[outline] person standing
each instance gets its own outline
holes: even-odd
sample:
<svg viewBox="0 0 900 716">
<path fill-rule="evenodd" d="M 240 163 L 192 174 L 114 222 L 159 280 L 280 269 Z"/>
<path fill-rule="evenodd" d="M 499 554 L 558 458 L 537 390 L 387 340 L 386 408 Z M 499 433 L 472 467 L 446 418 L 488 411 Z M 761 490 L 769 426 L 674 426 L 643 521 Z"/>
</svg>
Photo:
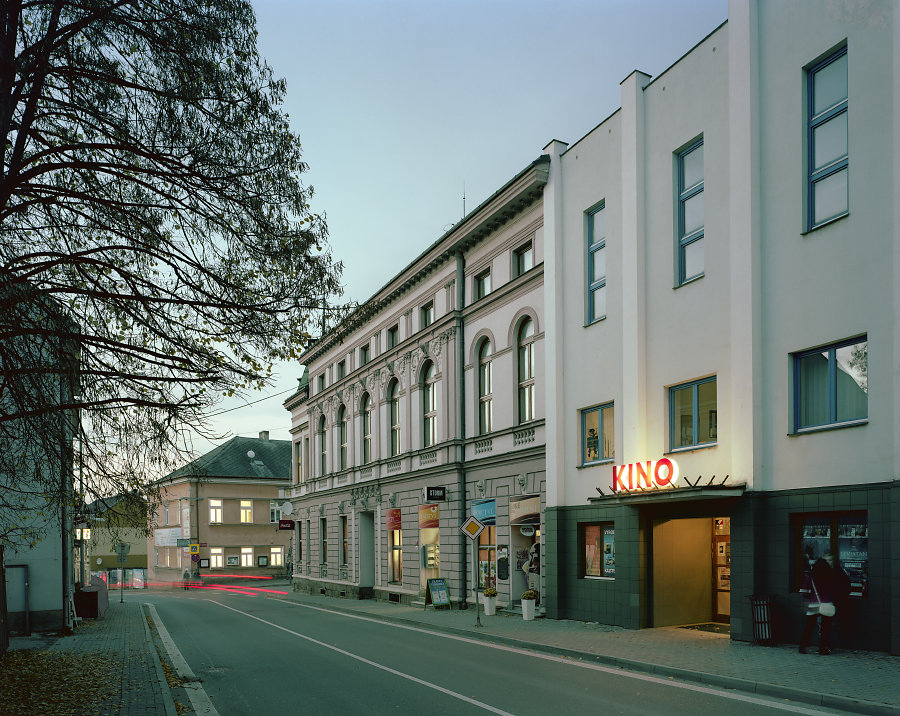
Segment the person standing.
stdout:
<svg viewBox="0 0 900 716">
<path fill-rule="evenodd" d="M 831 626 L 834 611 L 831 617 L 821 613 L 820 605 L 829 604 L 834 610 L 835 578 L 835 572 L 832 566 L 833 558 L 829 552 L 824 557 L 817 560 L 805 578 L 803 586 L 800 591 L 806 597 L 806 621 L 799 648 L 800 653 L 805 654 L 811 638 L 813 630 L 821 617 L 821 625 L 819 639 L 819 654 L 826 655 L 831 654 L 830 639 Z"/>
</svg>

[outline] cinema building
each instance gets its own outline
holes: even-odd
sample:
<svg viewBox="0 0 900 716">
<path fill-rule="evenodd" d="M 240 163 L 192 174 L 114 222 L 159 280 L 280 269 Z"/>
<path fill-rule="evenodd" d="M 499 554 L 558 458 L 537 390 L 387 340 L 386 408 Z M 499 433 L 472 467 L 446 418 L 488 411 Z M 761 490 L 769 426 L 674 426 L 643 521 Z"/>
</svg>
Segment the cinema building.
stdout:
<svg viewBox="0 0 900 716">
<path fill-rule="evenodd" d="M 900 14 L 896 3 L 838 4 L 752 0 L 729 3 L 729 19 L 656 78 L 636 71 L 621 82 L 621 107 L 575 144 L 549 144 L 550 176 L 544 191 L 544 245 L 547 485 L 544 517 L 546 615 L 639 628 L 699 624 L 726 624 L 733 639 L 754 639 L 751 596 L 769 600 L 777 640 L 797 643 L 802 625 L 799 586 L 810 561 L 830 550 L 851 580 L 849 604 L 837 621 L 837 646 L 900 652 L 900 299 L 900 108 L 900 70 L 897 61 Z"/>
</svg>

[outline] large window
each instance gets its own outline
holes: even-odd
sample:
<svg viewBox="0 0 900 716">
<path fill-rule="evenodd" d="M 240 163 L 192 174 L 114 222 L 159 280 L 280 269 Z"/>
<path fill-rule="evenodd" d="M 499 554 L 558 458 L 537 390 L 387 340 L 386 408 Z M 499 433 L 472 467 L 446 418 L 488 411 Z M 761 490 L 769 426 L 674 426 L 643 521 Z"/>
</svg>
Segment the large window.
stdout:
<svg viewBox="0 0 900 716">
<path fill-rule="evenodd" d="M 519 424 L 533 420 L 535 416 L 534 337 L 534 322 L 529 318 L 525 318 L 519 328 L 517 341 L 518 347 L 517 375 L 518 387 L 518 408 Z"/>
<path fill-rule="evenodd" d="M 478 383 L 479 411 L 478 426 L 480 436 L 491 432 L 492 428 L 492 349 L 490 341 L 485 339 L 481 344 L 478 351 Z"/>
<path fill-rule="evenodd" d="M 717 389 L 716 378 L 712 377 L 672 387 L 669 391 L 670 415 L 670 449 L 676 449 L 715 444 L 717 437 Z"/>
<path fill-rule="evenodd" d="M 325 417 L 321 415 L 319 422 L 318 438 L 319 442 L 319 463 L 319 477 L 324 476 L 327 472 L 327 445 L 326 424 Z"/>
<path fill-rule="evenodd" d="M 704 151 L 702 138 L 677 155 L 678 191 L 677 196 L 678 256 L 677 261 L 678 285 L 704 275 L 704 255 L 703 246 L 705 215 L 704 206 Z"/>
<path fill-rule="evenodd" d="M 583 410 L 581 423 L 582 449 L 581 461 L 584 465 L 614 459 L 614 446 L 615 442 L 614 429 L 614 410 L 613 403 Z"/>
<path fill-rule="evenodd" d="M 220 547 L 210 548 L 210 568 L 224 568 L 224 548 Z"/>
<path fill-rule="evenodd" d="M 396 456 L 400 454 L 401 448 L 400 398 L 399 395 L 399 382 L 394 378 L 389 385 L 388 394 L 390 426 L 390 451 L 391 456 Z"/>
<path fill-rule="evenodd" d="M 428 361 L 423 372 L 422 394 L 423 398 L 423 447 L 433 447 L 437 441 L 437 417 L 436 394 L 436 370 L 433 362 Z"/>
<path fill-rule="evenodd" d="M 395 325 L 387 329 L 387 348 L 389 349 L 394 347 L 399 344 L 399 325 Z"/>
<path fill-rule="evenodd" d="M 848 212 L 848 58 L 846 47 L 842 49 L 807 69 L 807 103 L 808 107 L 807 162 L 808 185 L 807 208 L 807 227 L 812 228 Z"/>
<path fill-rule="evenodd" d="M 241 547 L 240 562 L 240 567 L 253 567 L 253 547 Z"/>
<path fill-rule="evenodd" d="M 281 518 L 281 507 L 277 501 L 270 501 L 270 523 L 278 523 Z"/>
<path fill-rule="evenodd" d="M 303 479 L 302 458 L 302 443 L 298 441 L 293 444 L 294 459 L 296 467 L 296 480 L 297 484 L 301 484 Z"/>
<path fill-rule="evenodd" d="M 270 556 L 269 565 L 275 567 L 284 567 L 284 548 L 280 546 L 274 547 L 274 546 L 270 548 Z"/>
<path fill-rule="evenodd" d="M 605 318 L 606 314 L 606 281 L 607 275 L 605 249 L 606 243 L 606 215 L 604 202 L 597 208 L 587 213 L 587 258 L 587 318 L 589 323 Z"/>
<path fill-rule="evenodd" d="M 794 431 L 846 424 L 856 424 L 867 419 L 867 339 L 862 337 L 794 354 Z"/>
<path fill-rule="evenodd" d="M 370 358 L 370 348 L 369 344 L 360 346 L 359 351 L 359 363 L 360 367 L 364 366 L 369 362 Z"/>
<path fill-rule="evenodd" d="M 348 517 L 345 515 L 340 516 L 341 542 L 340 565 L 348 565 L 350 560 L 349 547 Z"/>
<path fill-rule="evenodd" d="M 487 296 L 491 291 L 491 275 L 490 268 L 476 275 L 474 279 L 474 297 L 476 301 Z"/>
<path fill-rule="evenodd" d="M 344 471 L 348 466 L 348 427 L 349 419 L 348 412 L 343 404 L 338 409 L 338 426 L 339 448 L 339 469 Z"/>
<path fill-rule="evenodd" d="M 362 463 L 365 464 L 372 460 L 372 403 L 369 394 L 365 393 L 362 398 L 361 402 L 362 452 Z"/>
<path fill-rule="evenodd" d="M 580 575 L 585 578 L 605 578 L 609 579 L 615 577 L 615 531 L 613 523 L 584 523 L 578 525 L 581 558 L 580 567 Z"/>
<path fill-rule="evenodd" d="M 434 301 L 430 301 L 420 309 L 421 323 L 421 328 L 425 328 L 434 323 L 435 317 Z"/>
<path fill-rule="evenodd" d="M 323 517 L 319 519 L 320 525 L 320 541 L 319 550 L 320 564 L 326 564 L 327 562 L 328 543 L 327 536 L 327 519 Z"/>
<path fill-rule="evenodd" d="M 337 379 L 340 380 L 346 377 L 346 360 L 342 360 L 337 363 Z"/>
<path fill-rule="evenodd" d="M 240 523 L 253 523 L 252 508 L 252 500 L 240 500 Z"/>
<path fill-rule="evenodd" d="M 834 566 L 843 569 L 850 581 L 850 596 L 865 597 L 868 592 L 869 551 L 868 546 L 868 517 L 865 511 L 794 514 L 792 518 L 795 534 L 795 551 L 794 590 L 799 589 L 805 572 L 811 569 L 815 561 L 830 553 L 835 557 Z"/>
<path fill-rule="evenodd" d="M 212 524 L 221 524 L 223 521 L 223 500 L 220 498 L 209 498 L 209 522 Z"/>
<path fill-rule="evenodd" d="M 515 250 L 513 258 L 513 277 L 515 278 L 522 275 L 534 267 L 534 256 L 533 243 L 530 241 Z"/>
<path fill-rule="evenodd" d="M 389 535 L 389 576 L 388 581 L 392 583 L 402 583 L 402 545 L 401 512 L 400 508 L 391 508 L 387 510 L 387 524 Z"/>
</svg>

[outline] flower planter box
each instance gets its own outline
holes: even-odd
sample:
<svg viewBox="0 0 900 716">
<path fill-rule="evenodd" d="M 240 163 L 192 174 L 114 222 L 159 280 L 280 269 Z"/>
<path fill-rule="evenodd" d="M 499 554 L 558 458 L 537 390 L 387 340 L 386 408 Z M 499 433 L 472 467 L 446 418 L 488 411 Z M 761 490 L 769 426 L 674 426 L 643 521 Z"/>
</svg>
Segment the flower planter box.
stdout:
<svg viewBox="0 0 900 716">
<path fill-rule="evenodd" d="M 484 609 L 485 616 L 492 616 L 496 614 L 497 597 L 487 597 L 482 594 L 482 601 Z"/>
<path fill-rule="evenodd" d="M 522 599 L 521 604 L 523 619 L 527 621 L 534 620 L 536 600 L 530 600 Z"/>
</svg>

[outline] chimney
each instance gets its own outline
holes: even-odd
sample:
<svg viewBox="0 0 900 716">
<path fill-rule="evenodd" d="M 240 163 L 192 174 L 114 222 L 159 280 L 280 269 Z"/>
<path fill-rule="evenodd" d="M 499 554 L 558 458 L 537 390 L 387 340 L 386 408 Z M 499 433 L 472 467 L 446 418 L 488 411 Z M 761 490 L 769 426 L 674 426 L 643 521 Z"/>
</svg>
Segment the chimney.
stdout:
<svg viewBox="0 0 900 716">
<path fill-rule="evenodd" d="M 269 439 L 269 431 L 261 431 L 259 434 L 259 439 L 261 440 L 268 441 Z"/>
</svg>

